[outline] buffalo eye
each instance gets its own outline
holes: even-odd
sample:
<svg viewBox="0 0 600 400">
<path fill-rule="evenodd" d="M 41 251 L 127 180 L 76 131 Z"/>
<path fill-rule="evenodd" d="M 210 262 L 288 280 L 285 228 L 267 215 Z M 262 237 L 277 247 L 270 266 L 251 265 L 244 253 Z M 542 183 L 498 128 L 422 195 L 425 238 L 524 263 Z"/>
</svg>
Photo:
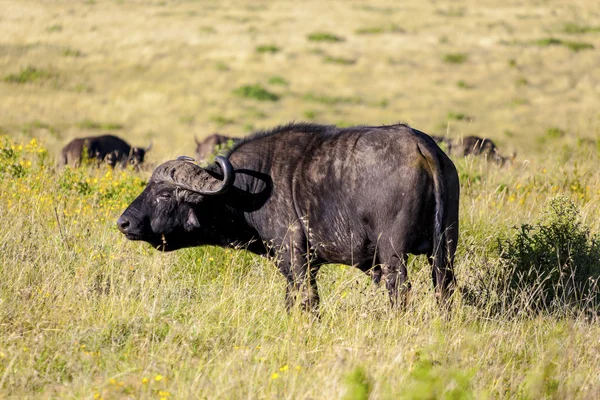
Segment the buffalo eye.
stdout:
<svg viewBox="0 0 600 400">
<path fill-rule="evenodd" d="M 172 193 L 170 192 L 160 192 L 157 197 L 157 201 L 164 200 L 168 200 L 172 198 Z"/>
</svg>

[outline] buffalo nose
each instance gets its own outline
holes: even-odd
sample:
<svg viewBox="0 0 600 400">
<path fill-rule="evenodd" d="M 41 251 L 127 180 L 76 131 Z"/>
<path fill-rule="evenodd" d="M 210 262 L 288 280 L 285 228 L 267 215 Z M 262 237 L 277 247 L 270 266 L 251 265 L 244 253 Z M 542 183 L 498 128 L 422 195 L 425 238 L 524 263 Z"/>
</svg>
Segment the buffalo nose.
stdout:
<svg viewBox="0 0 600 400">
<path fill-rule="evenodd" d="M 130 222 L 126 217 L 122 216 L 117 220 L 117 225 L 119 230 L 123 233 L 126 233 L 130 225 Z"/>
</svg>

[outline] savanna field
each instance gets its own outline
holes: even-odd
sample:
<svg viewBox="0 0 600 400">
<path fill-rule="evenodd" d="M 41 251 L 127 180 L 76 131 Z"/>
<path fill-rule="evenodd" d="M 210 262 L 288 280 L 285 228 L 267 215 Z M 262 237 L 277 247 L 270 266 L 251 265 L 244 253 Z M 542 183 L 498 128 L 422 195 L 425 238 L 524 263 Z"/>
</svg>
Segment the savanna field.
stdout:
<svg viewBox="0 0 600 400">
<path fill-rule="evenodd" d="M 0 0 L 0 343 L 0 398 L 113 399 L 438 399 L 600 399 L 600 171 L 600 3 L 593 1 L 384 1 L 115 1 Z M 319 319 L 296 310 L 288 315 L 284 305 L 285 280 L 270 261 L 242 250 L 201 247 L 163 254 L 144 243 L 127 241 L 117 230 L 115 220 L 144 187 L 154 166 L 180 155 L 194 155 L 195 140 L 216 132 L 238 137 L 291 121 L 306 121 L 343 126 L 406 122 L 423 132 L 456 139 L 471 135 L 491 138 L 503 154 L 516 158 L 502 167 L 478 157 L 452 155 L 461 179 L 460 238 L 456 259 L 457 291 L 449 314 L 435 303 L 429 265 L 423 256 L 409 259 L 410 301 L 405 311 L 390 310 L 387 292 L 350 266 L 326 265 L 320 272 L 321 311 Z M 143 170 L 101 167 L 57 168 L 59 150 L 72 138 L 115 133 L 136 147 L 154 143 Z"/>
</svg>

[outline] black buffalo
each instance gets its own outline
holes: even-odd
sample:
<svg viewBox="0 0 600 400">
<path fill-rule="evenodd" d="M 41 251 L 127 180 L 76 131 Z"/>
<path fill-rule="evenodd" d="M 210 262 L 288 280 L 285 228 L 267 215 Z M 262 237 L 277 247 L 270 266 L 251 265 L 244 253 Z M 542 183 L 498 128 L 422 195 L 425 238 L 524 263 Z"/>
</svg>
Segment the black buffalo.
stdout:
<svg viewBox="0 0 600 400">
<path fill-rule="evenodd" d="M 444 147 L 447 153 L 456 156 L 467 156 L 471 155 L 476 156 L 481 156 L 498 164 L 503 165 L 508 162 L 512 162 L 517 154 L 514 154 L 510 157 L 502 155 L 494 142 L 488 138 L 483 138 L 476 136 L 467 136 L 463 138 L 455 140 L 440 136 L 431 136 L 440 146 Z"/>
<path fill-rule="evenodd" d="M 62 150 L 61 157 L 61 164 L 79 166 L 83 160 L 85 154 L 89 160 L 95 160 L 98 164 L 105 162 L 113 168 L 119 163 L 124 167 L 129 164 L 137 168 L 143 163 L 146 153 L 151 150 L 152 143 L 147 148 L 131 147 L 125 140 L 113 135 L 104 135 L 81 138 L 77 138 L 68 143 Z"/>
<path fill-rule="evenodd" d="M 118 228 L 128 239 L 147 241 L 162 252 L 207 244 L 229 247 L 244 246 L 254 253 L 273 256 L 281 272 L 287 280 L 286 306 L 291 307 L 298 293 L 302 293 L 301 304 L 306 308 L 315 308 L 318 303 L 316 276 L 320 266 L 329 263 L 353 265 L 386 282 L 392 304 L 402 304 L 409 287 L 406 265 L 408 254 L 426 254 L 432 266 L 432 275 L 437 297 L 446 301 L 455 286 L 453 265 L 458 236 L 459 180 L 453 163 L 429 136 L 406 125 L 341 128 L 309 124 L 293 124 L 251 136 L 236 144 L 226 157 L 217 156 L 214 163 L 203 169 L 185 157 L 165 163 L 156 168 L 147 186 L 118 219 Z"/>
<path fill-rule="evenodd" d="M 234 138 L 219 134 L 215 133 L 200 141 L 199 141 L 195 135 L 194 137 L 196 144 L 196 160 L 200 163 L 206 161 L 209 156 L 213 155 L 217 151 L 231 144 L 234 144 L 240 140 L 239 138 Z"/>
</svg>

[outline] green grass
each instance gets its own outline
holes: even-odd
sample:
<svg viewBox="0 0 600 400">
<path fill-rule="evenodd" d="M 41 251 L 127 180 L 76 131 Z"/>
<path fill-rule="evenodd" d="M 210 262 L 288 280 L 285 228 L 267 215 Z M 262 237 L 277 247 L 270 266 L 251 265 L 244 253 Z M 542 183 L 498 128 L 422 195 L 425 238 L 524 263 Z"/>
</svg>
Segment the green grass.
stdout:
<svg viewBox="0 0 600 400">
<path fill-rule="evenodd" d="M 256 52 L 259 53 L 276 53 L 280 51 L 280 48 L 274 45 L 262 45 L 256 47 Z"/>
<path fill-rule="evenodd" d="M 563 32 L 569 34 L 580 34 L 593 33 L 600 32 L 600 26 L 592 26 L 582 25 L 575 23 L 566 23 L 563 28 Z"/>
<path fill-rule="evenodd" d="M 307 38 L 309 41 L 320 42 L 343 42 L 345 39 L 342 37 L 331 33 L 325 32 L 315 32 L 308 35 Z"/>
<path fill-rule="evenodd" d="M 289 83 L 285 78 L 276 75 L 269 78 L 268 83 L 272 85 L 288 86 L 290 84 Z"/>
<path fill-rule="evenodd" d="M 113 122 L 100 122 L 88 119 L 85 119 L 76 124 L 79 128 L 93 130 L 120 130 L 124 128 L 124 124 Z"/>
<path fill-rule="evenodd" d="M 391 25 L 377 26 L 371 26 L 359 28 L 355 30 L 355 34 L 360 35 L 374 35 L 388 33 L 405 33 L 406 31 L 401 27 L 392 23 Z"/>
<path fill-rule="evenodd" d="M 347 104 L 358 104 L 363 103 L 361 99 L 357 97 L 351 97 L 331 96 L 320 94 L 316 94 L 311 92 L 304 95 L 302 97 L 303 100 L 307 101 L 320 103 L 328 105 Z"/>
<path fill-rule="evenodd" d="M 458 112 L 448 112 L 447 117 L 448 120 L 463 121 L 471 121 L 475 118 L 464 113 Z"/>
<path fill-rule="evenodd" d="M 327 63 L 345 65 L 352 65 L 356 63 L 356 60 L 343 57 L 326 56 L 323 60 Z"/>
<path fill-rule="evenodd" d="M 589 50 L 594 49 L 594 45 L 590 43 L 583 42 L 567 41 L 560 39 L 551 37 L 549 38 L 545 38 L 532 41 L 531 44 L 541 47 L 556 46 L 563 46 L 569 49 L 574 52 L 578 52 L 584 50 Z"/>
<path fill-rule="evenodd" d="M 279 96 L 275 94 L 270 92 L 259 84 L 255 84 L 253 85 L 245 85 L 238 88 L 233 91 L 233 95 L 234 94 L 240 97 L 262 101 L 269 101 L 273 102 L 279 100 Z"/>
<path fill-rule="evenodd" d="M 54 74 L 46 70 L 41 69 L 33 66 L 28 66 L 17 73 L 6 75 L 4 78 L 4 82 L 8 83 L 17 84 L 22 84 L 33 83 L 47 80 L 55 76 Z"/>
<path fill-rule="evenodd" d="M 468 55 L 464 53 L 448 53 L 450 54 L 446 54 L 443 56 L 443 60 L 445 63 L 454 64 L 461 64 L 467 61 L 468 57 Z"/>
</svg>

